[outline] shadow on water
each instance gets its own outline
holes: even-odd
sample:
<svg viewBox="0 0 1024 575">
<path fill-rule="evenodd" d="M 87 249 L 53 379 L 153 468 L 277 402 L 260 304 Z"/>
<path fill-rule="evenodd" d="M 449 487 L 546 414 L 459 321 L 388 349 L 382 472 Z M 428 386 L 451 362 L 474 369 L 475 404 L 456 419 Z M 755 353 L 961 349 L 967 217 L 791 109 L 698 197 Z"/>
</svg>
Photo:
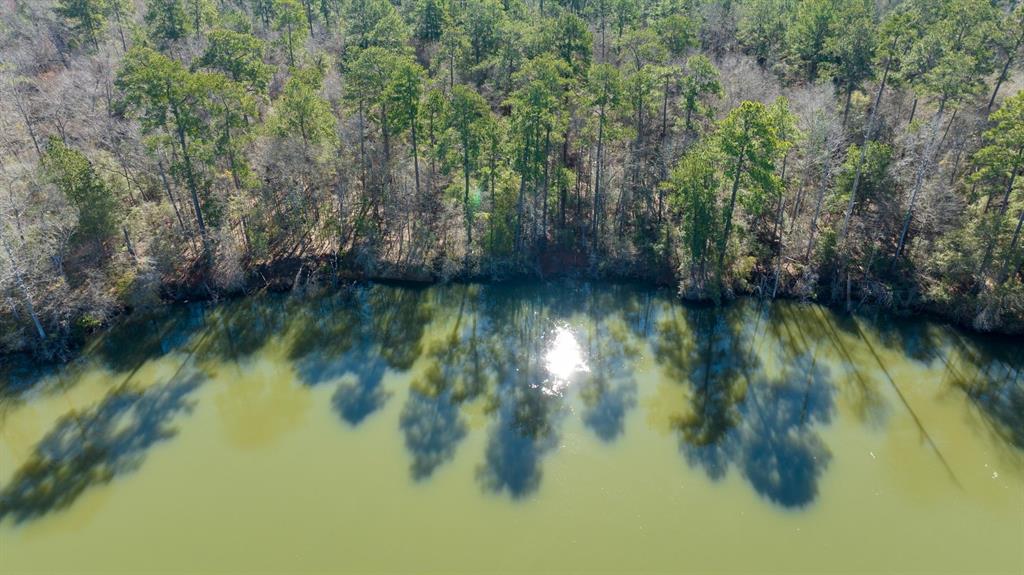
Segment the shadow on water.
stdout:
<svg viewBox="0 0 1024 575">
<path fill-rule="evenodd" d="M 624 433 L 626 415 L 637 405 L 637 384 L 634 376 L 635 362 L 639 355 L 639 347 L 635 339 L 636 325 L 606 317 L 592 311 L 589 318 L 589 325 L 586 331 L 586 343 L 588 371 L 580 375 L 580 395 L 584 405 L 582 416 L 584 424 L 603 442 L 612 442 Z M 599 306 L 604 302 L 594 301 L 591 309 Z"/>
<path fill-rule="evenodd" d="M 819 360 L 832 364 L 830 378 L 837 394 L 841 394 L 845 402 L 861 422 L 871 426 L 881 428 L 889 417 L 891 408 L 882 391 L 887 384 L 882 379 L 886 373 L 867 345 L 863 345 L 863 333 L 853 318 L 840 316 L 816 305 L 791 302 L 777 302 L 772 306 L 768 328 L 782 348 L 782 357 L 794 357 L 813 347 Z"/>
<path fill-rule="evenodd" d="M 429 478 L 438 467 L 453 458 L 457 446 L 466 435 L 467 428 L 460 413 L 460 405 L 481 397 L 488 389 L 492 371 L 484 368 L 494 356 L 490 339 L 480 333 L 478 309 L 480 286 L 461 285 L 437 291 L 430 305 L 439 310 L 435 316 L 440 322 L 441 337 L 430 342 L 424 351 L 426 364 L 411 383 L 409 396 L 401 414 L 400 423 L 406 446 L 413 459 L 410 469 L 412 477 L 419 482 Z"/>
<path fill-rule="evenodd" d="M 660 325 L 656 356 L 670 376 L 686 386 L 689 399 L 689 410 L 675 418 L 674 426 L 679 434 L 681 451 L 688 464 L 703 469 L 712 480 L 724 479 L 730 468 L 736 468 L 760 495 L 773 503 L 789 508 L 803 507 L 814 501 L 818 492 L 817 482 L 830 460 L 830 453 L 813 426 L 829 422 L 833 409 L 833 387 L 826 369 L 817 361 L 814 349 L 795 356 L 779 358 L 786 367 L 776 379 L 765 379 L 758 351 L 757 326 L 748 321 L 753 310 L 735 306 L 730 308 L 699 308 L 677 307 Z"/>
<path fill-rule="evenodd" d="M 612 442 L 624 433 L 626 415 L 636 404 L 635 361 L 639 352 L 637 340 L 649 333 L 653 325 L 654 291 L 626 285 L 554 282 L 524 286 L 486 288 L 481 298 L 482 322 L 493 344 L 486 347 L 492 351 L 489 360 L 494 369 L 495 390 L 491 395 L 494 417 L 483 463 L 478 469 L 478 479 L 486 491 L 507 494 L 514 499 L 525 498 L 537 490 L 541 482 L 543 458 L 557 448 L 560 423 L 568 412 L 566 395 L 573 386 L 578 387 L 583 406 L 582 417 L 585 425 L 602 441 Z M 558 329 L 573 332 L 573 345 L 578 345 L 587 367 L 566 376 L 568 381 L 558 381 L 558 373 L 549 373 L 546 354 L 574 353 L 576 350 L 558 350 Z"/>
<path fill-rule="evenodd" d="M 202 304 L 189 304 L 180 306 L 174 306 L 148 313 L 142 313 L 129 319 L 103 335 L 101 340 L 95 349 L 95 353 L 103 364 L 115 373 L 131 373 L 148 361 L 156 360 L 174 351 L 185 348 L 208 324 L 209 306 Z"/>
<path fill-rule="evenodd" d="M 483 462 L 476 474 L 484 491 L 507 494 L 514 499 L 526 498 L 540 487 L 543 457 L 557 446 L 557 427 L 565 413 L 565 396 L 572 384 L 579 386 L 585 424 L 603 441 L 613 441 L 623 433 L 626 414 L 636 403 L 636 386 L 631 363 L 637 354 L 636 333 L 650 327 L 651 298 L 641 305 L 634 291 L 620 287 L 556 282 L 552 284 L 454 286 L 436 291 L 434 304 L 442 333 L 430 341 L 424 353 L 426 363 L 412 383 L 412 390 L 402 413 L 401 426 L 412 459 L 411 474 L 417 481 L 429 477 L 438 466 L 451 459 L 459 442 L 466 436 L 460 408 L 480 398 L 492 420 Z M 571 329 L 589 368 L 572 373 L 567 381 L 556 380 L 548 371 L 545 358 L 559 329 Z M 586 315 L 585 325 L 570 326 L 578 314 Z"/>
<path fill-rule="evenodd" d="M 977 410 L 983 422 L 1000 441 L 1020 451 L 1024 451 L 1024 357 L 1021 352 L 1024 347 L 1024 340 L 994 341 L 990 338 L 970 341 L 954 333 L 952 345 L 959 353 L 960 361 L 955 365 L 947 363 L 946 382 L 963 391 Z"/>
<path fill-rule="evenodd" d="M 0 410 L 6 405 L 21 403 L 27 393 L 64 393 L 79 382 L 79 374 L 88 371 L 94 361 L 120 376 L 121 381 L 126 381 L 147 362 L 158 359 L 173 351 L 185 348 L 205 326 L 205 308 L 198 304 L 185 306 L 170 306 L 156 310 L 136 312 L 115 327 L 102 333 L 86 346 L 81 355 L 68 363 L 40 363 L 29 355 L 11 355 L 0 358 Z"/>
<path fill-rule="evenodd" d="M 401 413 L 400 424 L 405 440 L 405 445 L 414 458 L 410 468 L 413 478 L 418 481 L 425 479 L 431 476 L 437 467 L 453 458 L 457 446 L 467 433 L 466 425 L 461 419 L 457 404 L 454 402 L 450 391 L 434 396 L 427 395 L 413 389 Z"/>
<path fill-rule="evenodd" d="M 556 418 L 561 415 L 560 406 L 562 398 L 545 393 L 542 387 L 528 383 L 529 377 L 516 380 L 502 383 L 497 411 L 497 419 L 492 429 L 485 453 L 485 462 L 478 468 L 477 477 L 485 490 L 496 493 L 508 493 L 514 500 L 526 497 L 538 489 L 542 477 L 541 458 L 557 445 Z"/>
<path fill-rule="evenodd" d="M 262 294 L 241 299 L 215 306 L 207 312 L 206 322 L 210 331 L 209 343 L 203 351 L 203 359 L 215 361 L 226 361 L 237 362 L 246 360 L 264 348 L 271 339 L 283 333 L 287 325 L 291 306 L 288 297 L 277 294 Z"/>
<path fill-rule="evenodd" d="M 583 421 L 600 439 L 606 442 L 612 442 L 624 433 L 624 423 L 627 412 L 636 406 L 636 385 L 632 380 L 616 384 L 610 383 L 608 377 L 601 375 L 596 375 L 589 378 L 582 391 L 582 395 L 587 407 L 583 415 Z"/>
<path fill-rule="evenodd" d="M 558 445 L 557 426 L 564 412 L 565 398 L 559 390 L 555 389 L 543 364 L 543 356 L 556 322 L 566 317 L 578 300 L 553 291 L 521 290 L 513 292 L 501 288 L 485 290 L 481 299 L 487 325 L 495 342 L 492 366 L 495 372 L 495 388 L 491 400 L 495 421 L 492 425 L 485 452 L 485 461 L 478 467 L 477 477 L 482 487 L 491 493 L 506 493 L 514 499 L 524 498 L 538 489 L 542 476 L 541 460 Z"/>
<path fill-rule="evenodd" d="M 0 521 L 9 516 L 18 524 L 67 507 L 90 487 L 107 483 L 120 476 L 139 469 L 151 447 L 175 437 L 177 431 L 172 423 L 179 414 L 190 412 L 192 405 L 187 398 L 202 383 L 201 375 L 191 375 L 178 381 L 156 386 L 143 391 L 127 388 L 112 391 L 98 406 L 84 413 L 73 412 L 61 419 L 36 447 L 30 457 L 0 493 Z"/>
<path fill-rule="evenodd" d="M 28 354 L 3 357 L 3 364 L 0 368 L 0 404 L 6 401 L 14 401 L 26 392 L 36 387 L 42 381 L 52 376 L 59 374 L 63 366 L 59 364 L 40 364 Z"/>
<path fill-rule="evenodd" d="M 349 292 L 304 302 L 290 312 L 293 335 L 289 354 L 302 381 L 311 386 L 340 379 L 331 401 L 342 420 L 353 426 L 357 426 L 384 406 L 391 394 L 381 386 L 387 369 L 407 371 L 422 353 L 421 341 L 424 330 L 431 319 L 431 309 L 422 290 L 393 288 L 380 285 L 358 287 Z"/>
<path fill-rule="evenodd" d="M 763 499 L 782 508 L 797 509 L 813 504 L 832 457 L 818 430 L 832 421 L 838 394 L 862 421 L 881 426 L 892 404 L 879 389 L 899 387 L 883 363 L 893 361 L 882 345 L 923 363 L 946 361 L 946 382 L 965 392 L 988 428 L 1005 443 L 1024 450 L 1024 371 L 1017 343 L 1000 346 L 914 322 L 864 325 L 817 308 L 782 302 L 763 307 L 750 300 L 721 308 L 687 306 L 635 286 L 557 282 L 551 284 L 446 286 L 423 290 L 370 285 L 316 297 L 261 297 L 215 306 L 184 306 L 164 315 L 138 318 L 107 335 L 95 349 L 102 363 L 127 379 L 146 362 L 177 350 L 191 350 L 199 361 L 242 361 L 263 352 L 284 352 L 303 386 L 329 388 L 332 406 L 341 421 L 355 428 L 382 409 L 392 395 L 384 384 L 386 373 L 411 371 L 413 378 L 397 424 L 410 458 L 409 473 L 414 481 L 425 481 L 452 459 L 469 433 L 467 406 L 473 404 L 489 417 L 483 462 L 476 469 L 476 480 L 485 492 L 522 500 L 539 490 L 545 459 L 557 450 L 562 423 L 578 393 L 581 420 L 588 432 L 606 444 L 621 440 L 637 401 L 641 352 L 650 342 L 659 373 L 675 383 L 668 386 L 685 404 L 671 419 L 671 429 L 685 463 L 716 481 L 736 472 Z M 21 522 L 69 505 L 85 490 L 138 468 L 150 447 L 175 436 L 174 419 L 191 408 L 187 398 L 200 383 L 199 375 L 142 391 L 120 385 L 90 412 L 68 415 L 52 430 L 0 494 L 0 515 Z M 566 330 L 586 366 L 561 375 L 548 361 Z M 44 371 L 28 369 L 21 378 L 30 383 L 47 377 Z M 0 394 L 0 408 L 24 395 L 16 382 L 13 399 Z M 663 407 L 675 409 L 670 396 Z"/>
<path fill-rule="evenodd" d="M 818 480 L 831 460 L 831 453 L 814 429 L 814 424 L 828 424 L 833 414 L 833 386 L 829 380 L 828 370 L 817 363 L 812 351 L 793 359 L 791 366 L 779 381 L 760 382 L 751 386 L 743 408 L 745 425 L 741 427 L 743 474 L 760 494 L 773 502 L 786 507 L 800 507 L 811 503 L 818 494 Z"/>
</svg>

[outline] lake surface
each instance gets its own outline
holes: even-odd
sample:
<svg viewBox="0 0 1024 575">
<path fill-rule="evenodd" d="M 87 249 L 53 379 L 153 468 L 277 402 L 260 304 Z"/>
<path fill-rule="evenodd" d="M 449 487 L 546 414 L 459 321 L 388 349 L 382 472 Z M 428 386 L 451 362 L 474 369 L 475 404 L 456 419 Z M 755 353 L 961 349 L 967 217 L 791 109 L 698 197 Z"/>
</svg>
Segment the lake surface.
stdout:
<svg viewBox="0 0 1024 575">
<path fill-rule="evenodd" d="M 1024 573 L 1024 348 L 1019 340 L 982 339 L 927 321 L 878 322 L 834 314 L 816 305 L 745 300 L 723 309 L 683 306 L 668 293 L 623 285 L 552 283 L 496 286 L 464 285 L 417 289 L 372 285 L 320 296 L 262 296 L 224 304 L 180 306 L 154 317 L 140 317 L 92 342 L 78 361 L 56 372 L 8 365 L 0 401 L 0 571 L 4 573 L 705 573 Z"/>
</svg>

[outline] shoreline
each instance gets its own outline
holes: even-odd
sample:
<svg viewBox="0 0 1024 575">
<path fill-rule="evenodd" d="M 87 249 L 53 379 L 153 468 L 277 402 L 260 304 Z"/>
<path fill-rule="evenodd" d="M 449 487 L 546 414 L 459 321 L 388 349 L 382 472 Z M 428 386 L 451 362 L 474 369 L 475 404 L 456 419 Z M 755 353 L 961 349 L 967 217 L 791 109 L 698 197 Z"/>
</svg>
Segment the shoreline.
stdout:
<svg viewBox="0 0 1024 575">
<path fill-rule="evenodd" d="M 577 267 L 569 267 L 557 272 L 542 274 L 539 267 L 534 272 L 458 274 L 448 278 L 422 273 L 367 273 L 344 267 L 337 267 L 333 256 L 295 258 L 256 266 L 250 270 L 244 284 L 233 289 L 214 289 L 204 280 L 162 282 L 159 288 L 159 303 L 137 308 L 129 306 L 120 309 L 106 323 L 65 341 L 67 355 L 44 357 L 37 348 L 30 347 L 0 352 L 0 360 L 21 356 L 44 363 L 68 364 L 80 356 L 84 346 L 90 338 L 113 328 L 141 310 L 157 310 L 165 306 L 198 302 L 216 303 L 222 300 L 235 300 L 267 292 L 286 294 L 311 287 L 322 289 L 342 289 L 359 283 L 372 283 L 420 289 L 447 284 L 473 284 L 496 285 L 560 280 L 622 284 L 663 291 L 687 305 L 704 306 L 727 305 L 739 299 L 761 297 L 753 290 L 735 293 L 717 305 L 711 298 L 694 298 L 679 294 L 676 283 L 637 274 L 594 272 Z M 969 334 L 984 337 L 1024 338 L 1024 321 L 1005 321 L 998 330 L 983 331 L 978 329 L 958 310 L 943 310 L 936 304 L 924 301 L 910 307 L 888 307 L 870 303 L 848 313 L 843 305 L 823 297 L 806 298 L 780 290 L 773 299 L 817 304 L 841 315 L 852 315 L 877 319 L 885 317 L 902 320 L 920 320 L 943 324 Z"/>
</svg>

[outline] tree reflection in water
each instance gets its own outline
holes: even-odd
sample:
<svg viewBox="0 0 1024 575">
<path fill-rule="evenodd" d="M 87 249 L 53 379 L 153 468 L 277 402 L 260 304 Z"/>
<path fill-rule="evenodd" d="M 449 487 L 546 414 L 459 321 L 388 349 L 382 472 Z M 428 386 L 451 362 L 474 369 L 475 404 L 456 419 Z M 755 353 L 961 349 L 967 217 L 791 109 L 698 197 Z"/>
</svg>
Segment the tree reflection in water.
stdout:
<svg viewBox="0 0 1024 575">
<path fill-rule="evenodd" d="M 735 467 L 760 495 L 783 507 L 800 507 L 811 503 L 817 495 L 817 481 L 830 459 L 830 454 L 814 429 L 814 425 L 828 422 L 832 415 L 833 389 L 826 369 L 818 363 L 813 350 L 794 357 L 780 358 L 787 367 L 777 380 L 765 379 L 755 343 L 756 332 L 749 331 L 749 310 L 736 306 L 730 308 L 677 308 L 660 324 L 656 355 L 668 374 L 688 386 L 690 410 L 676 417 L 674 424 L 680 435 L 680 447 L 687 462 L 702 469 L 714 480 L 722 479 L 731 467 Z"/>
<path fill-rule="evenodd" d="M 871 341 L 880 341 L 925 365 L 946 361 L 946 383 L 964 391 L 983 422 L 1003 443 L 1024 450 L 1024 379 L 1018 345 L 987 345 L 932 326 L 867 325 L 859 319 L 843 321 L 817 307 L 778 302 L 766 308 L 749 301 L 718 308 L 690 306 L 636 287 L 569 283 L 517 285 L 458 285 L 419 290 L 373 285 L 315 297 L 261 298 L 210 309 L 201 305 L 179 308 L 165 318 L 144 318 L 110 334 L 98 348 L 99 361 L 128 376 L 147 361 L 178 349 L 193 351 L 201 369 L 218 368 L 217 362 L 236 362 L 266 351 L 272 363 L 281 349 L 288 358 L 280 373 L 295 372 L 303 386 L 331 386 L 332 407 L 342 422 L 356 427 L 383 408 L 392 393 L 383 385 L 388 371 L 409 371 L 413 378 L 397 424 L 410 458 L 409 473 L 414 481 L 426 481 L 451 459 L 470 432 L 468 404 L 488 415 L 483 459 L 475 473 L 482 490 L 522 501 L 541 487 L 544 460 L 557 449 L 564 419 L 575 409 L 586 429 L 605 444 L 622 440 L 637 401 L 640 361 L 649 343 L 654 352 L 655 367 L 685 405 L 676 408 L 671 396 L 658 395 L 659 409 L 674 409 L 670 430 L 686 463 L 716 481 L 735 471 L 765 500 L 783 508 L 802 508 L 817 500 L 818 484 L 833 457 L 817 430 L 831 421 L 838 395 L 864 423 L 882 425 L 894 403 L 886 400 L 879 374 L 888 375 Z M 90 486 L 137 468 L 150 447 L 175 435 L 172 420 L 189 406 L 185 398 L 198 385 L 199 375 L 144 392 L 122 387 L 89 413 L 67 416 L 37 447 L 35 453 L 0 494 L 0 516 L 22 521 L 68 505 Z M 17 384 L 0 395 L 0 410 L 21 395 Z"/>
<path fill-rule="evenodd" d="M 400 423 L 405 439 L 406 446 L 413 455 L 411 472 L 414 479 L 421 480 L 428 478 L 436 468 L 453 457 L 457 444 L 466 436 L 466 426 L 461 419 L 457 406 L 453 400 L 450 390 L 433 397 L 412 389 L 400 417 Z"/>
<path fill-rule="evenodd" d="M 483 463 L 478 469 L 477 476 L 485 490 L 496 493 L 506 492 L 514 499 L 522 498 L 537 490 L 542 476 L 541 458 L 557 445 L 557 420 L 563 412 L 564 398 L 560 393 L 552 393 L 544 363 L 544 353 L 555 326 L 556 315 L 550 290 L 511 290 L 503 287 L 486 290 L 482 296 L 482 307 L 495 345 L 491 346 L 496 388 L 491 399 L 495 421 L 492 425 Z"/>
<path fill-rule="evenodd" d="M 140 467 L 150 448 L 175 436 L 178 431 L 172 424 L 176 417 L 191 410 L 192 405 L 187 398 L 200 385 L 202 378 L 197 374 L 191 374 L 179 380 L 144 390 L 120 388 L 111 392 L 98 406 L 84 413 L 73 412 L 61 419 L 36 447 L 31 456 L 0 493 L 0 521 L 9 516 L 16 522 L 23 522 L 69 506 L 91 486 L 106 483 L 121 475 L 134 471 Z"/>
<path fill-rule="evenodd" d="M 292 321 L 293 338 L 289 354 L 302 381 L 312 386 L 341 378 L 331 402 L 341 418 L 355 427 L 383 407 L 391 394 L 381 386 L 387 368 L 407 371 L 421 354 L 421 340 L 425 326 L 430 322 L 432 311 L 422 290 L 393 288 L 381 285 L 360 286 L 345 294 L 321 298 L 313 305 L 303 306 Z"/>
<path fill-rule="evenodd" d="M 615 316 L 598 315 L 592 307 L 589 320 L 590 325 L 586 332 L 588 355 L 588 371 L 581 374 L 580 395 L 585 407 L 582 416 L 584 422 L 602 441 L 611 442 L 624 433 L 626 414 L 636 405 L 637 386 L 634 374 L 635 367 L 634 363 L 639 354 L 639 346 L 626 324 Z"/>
<path fill-rule="evenodd" d="M 990 341 L 984 347 L 957 334 L 953 334 L 953 347 L 957 353 L 952 360 L 946 363 L 946 382 L 963 391 L 977 409 L 982 421 L 997 438 L 1019 451 L 1024 451 L 1024 358 L 1021 354 L 1022 344 L 1020 340 L 1009 343 Z"/>
<path fill-rule="evenodd" d="M 484 368 L 485 356 L 492 357 L 493 351 L 484 348 L 489 343 L 480 336 L 477 306 L 480 287 L 463 285 L 438 292 L 436 306 L 444 315 L 439 317 L 441 337 L 431 341 L 425 352 L 427 363 L 421 373 L 412 381 L 409 396 L 400 416 L 400 425 L 407 447 L 413 458 L 410 470 L 413 478 L 419 481 L 429 478 L 437 467 L 453 458 L 458 443 L 466 436 L 466 426 L 458 409 L 463 403 L 474 400 L 487 391 L 492 374 Z"/>
<path fill-rule="evenodd" d="M 814 351 L 809 351 L 789 360 L 789 367 L 778 381 L 765 381 L 751 386 L 742 408 L 745 424 L 740 428 L 742 472 L 760 494 L 770 500 L 786 507 L 799 507 L 811 503 L 818 494 L 817 482 L 831 458 L 831 453 L 815 431 L 814 425 L 829 423 L 833 412 L 833 387 L 828 378 L 828 371 L 817 363 Z"/>
<path fill-rule="evenodd" d="M 95 347 L 95 354 L 99 361 L 113 372 L 130 374 L 146 362 L 155 360 L 174 351 L 183 351 L 196 343 L 208 325 L 209 307 L 202 304 L 174 305 L 161 312 L 138 312 L 116 328 L 104 333 Z"/>
</svg>

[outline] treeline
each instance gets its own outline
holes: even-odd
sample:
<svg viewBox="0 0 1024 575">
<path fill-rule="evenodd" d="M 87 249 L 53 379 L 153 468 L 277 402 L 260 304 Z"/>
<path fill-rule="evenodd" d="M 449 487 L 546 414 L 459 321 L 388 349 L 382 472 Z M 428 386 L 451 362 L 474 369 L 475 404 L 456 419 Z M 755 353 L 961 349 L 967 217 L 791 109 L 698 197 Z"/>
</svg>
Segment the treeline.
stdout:
<svg viewBox="0 0 1024 575">
<path fill-rule="evenodd" d="M 217 294 L 262 284 L 281 269 L 303 282 L 329 272 L 371 277 L 439 279 L 571 272 L 678 283 L 682 295 L 720 301 L 740 292 L 813 298 L 857 308 L 865 305 L 936 310 L 981 329 L 1020 330 L 1023 323 L 1024 103 L 1018 71 L 1024 40 L 1024 8 L 1005 0 L 395 0 L 5 0 L 0 22 L 0 295 L 0 347 L 59 353 L 68 337 L 104 323 L 119 310 L 158 301 L 166 285 L 189 285 Z"/>
</svg>

